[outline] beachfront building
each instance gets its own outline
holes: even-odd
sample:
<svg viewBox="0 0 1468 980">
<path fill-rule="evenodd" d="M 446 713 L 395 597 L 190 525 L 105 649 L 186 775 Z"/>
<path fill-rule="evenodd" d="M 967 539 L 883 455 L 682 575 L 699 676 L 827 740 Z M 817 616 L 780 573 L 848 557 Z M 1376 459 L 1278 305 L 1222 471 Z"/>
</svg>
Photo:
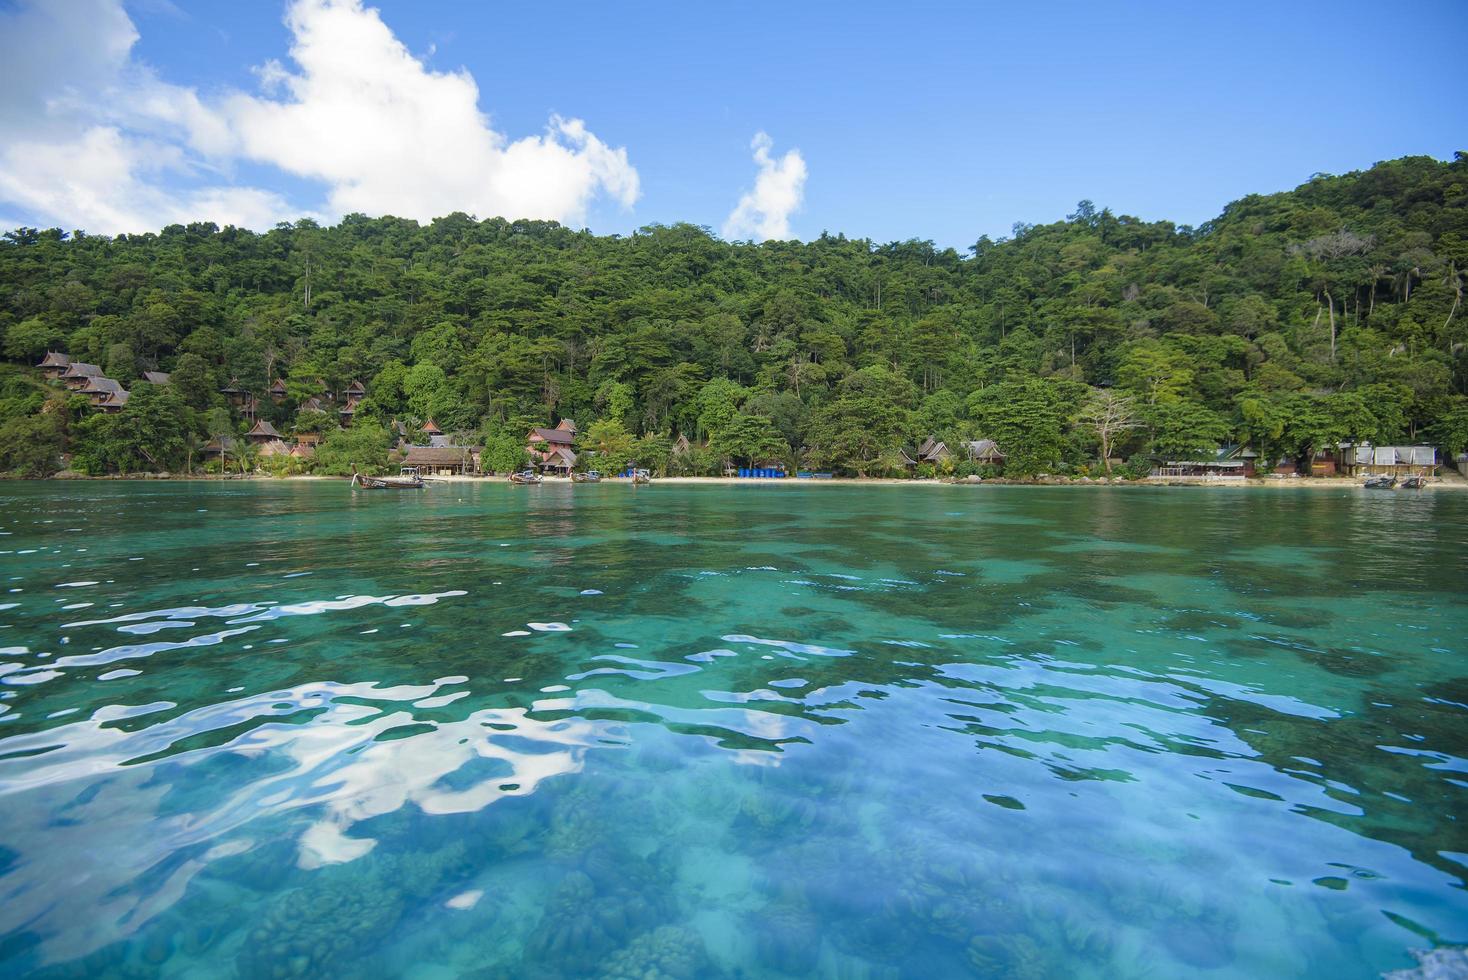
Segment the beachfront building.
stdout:
<svg viewBox="0 0 1468 980">
<path fill-rule="evenodd" d="M 1373 446 L 1367 442 L 1346 450 L 1345 468 L 1349 476 L 1375 476 L 1386 475 L 1398 477 L 1435 475 L 1438 465 L 1436 447 L 1423 445 L 1389 446 Z"/>
<path fill-rule="evenodd" d="M 573 446 L 577 430 L 574 421 L 563 418 L 555 428 L 535 427 L 528 432 L 526 451 L 533 465 L 541 470 L 565 475 L 570 473 L 576 459 Z"/>
<path fill-rule="evenodd" d="M 59 377 L 71 365 L 71 357 L 67 354 L 48 351 L 43 358 L 36 366 L 46 378 L 54 380 Z"/>
<path fill-rule="evenodd" d="M 1152 477 L 1222 480 L 1243 480 L 1255 475 L 1255 461 L 1258 455 L 1246 446 L 1235 444 L 1227 444 L 1219 447 L 1212 458 L 1189 460 L 1166 461 L 1152 471 Z"/>
<path fill-rule="evenodd" d="M 474 475 L 479 469 L 479 451 L 470 447 L 441 447 L 405 446 L 400 449 L 400 465 L 417 467 L 423 475 Z"/>
<path fill-rule="evenodd" d="M 967 441 L 961 444 L 969 462 L 989 465 L 998 467 L 1003 465 L 1006 457 L 999 448 L 995 440 L 991 439 L 980 439 Z"/>
</svg>

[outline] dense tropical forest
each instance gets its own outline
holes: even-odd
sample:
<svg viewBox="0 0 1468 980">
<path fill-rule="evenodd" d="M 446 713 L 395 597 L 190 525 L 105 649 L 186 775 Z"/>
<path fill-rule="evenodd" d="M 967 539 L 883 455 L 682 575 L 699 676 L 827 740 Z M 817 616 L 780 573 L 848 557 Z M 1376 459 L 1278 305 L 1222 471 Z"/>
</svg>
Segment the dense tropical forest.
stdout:
<svg viewBox="0 0 1468 980">
<path fill-rule="evenodd" d="M 208 442 L 242 434 L 250 423 L 220 393 L 231 386 L 260 395 L 259 413 L 283 434 L 322 433 L 316 458 L 278 463 L 339 473 L 352 462 L 382 468 L 401 430 L 417 441 L 427 419 L 462 443 L 483 447 L 484 468 L 503 472 L 522 463 L 527 428 L 575 418 L 580 446 L 669 472 L 716 473 L 730 460 L 765 459 L 859 475 L 895 474 L 923 440 L 995 439 L 1012 474 L 1058 473 L 1143 472 L 1157 459 L 1196 458 L 1227 442 L 1248 442 L 1266 466 L 1345 441 L 1428 441 L 1451 453 L 1468 448 L 1468 322 L 1468 154 L 1449 163 L 1413 156 L 1342 176 L 1319 175 L 1291 192 L 1242 198 L 1201 228 L 1138 220 L 1083 202 L 1061 223 L 1015 226 L 1011 238 L 980 239 L 963 253 L 919 239 L 886 244 L 825 234 L 810 242 L 726 243 L 695 225 L 649 226 L 628 237 L 595 235 L 544 222 L 446 216 L 431 223 L 350 215 L 332 228 L 305 221 L 260 233 L 202 223 L 116 238 L 23 228 L 3 236 L 0 266 L 0 470 L 26 476 L 191 469 Z M 48 350 L 97 365 L 132 394 L 122 411 L 103 413 L 34 370 Z M 348 430 L 319 398 L 357 380 L 367 387 Z M 961 456 L 916 468 L 923 474 L 970 465 Z M 138 380 L 155 369 L 172 375 L 166 386 Z M 286 397 L 265 397 L 274 381 L 284 381 Z M 693 449 L 671 452 L 681 434 Z"/>
</svg>

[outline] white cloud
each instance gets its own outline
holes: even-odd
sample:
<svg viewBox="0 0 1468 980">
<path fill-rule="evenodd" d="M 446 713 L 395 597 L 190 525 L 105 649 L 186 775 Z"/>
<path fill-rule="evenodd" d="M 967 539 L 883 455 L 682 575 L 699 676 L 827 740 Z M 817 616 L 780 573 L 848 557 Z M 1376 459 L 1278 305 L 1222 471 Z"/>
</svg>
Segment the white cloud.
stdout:
<svg viewBox="0 0 1468 980">
<path fill-rule="evenodd" d="M 726 239 L 787 240 L 792 237 L 788 219 L 802 205 L 807 171 L 803 157 L 798 149 L 789 150 L 777 160 L 770 155 L 774 143 L 767 134 L 760 132 L 753 139 L 751 145 L 758 168 L 754 189 L 744 194 L 726 220 L 721 233 Z"/>
<path fill-rule="evenodd" d="M 479 110 L 479 89 L 468 71 L 435 72 L 406 49 L 376 12 L 358 0 L 293 0 L 285 18 L 292 35 L 289 68 L 274 60 L 257 69 L 260 91 L 203 98 L 194 90 L 166 83 L 131 56 L 139 34 L 117 0 L 29 0 L 12 12 L 0 14 L 0 56 L 25 82 L 0 94 L 0 200 L 50 222 L 104 233 L 155 229 L 172 221 L 211 220 L 259 228 L 300 215 L 333 217 L 356 211 L 426 220 L 452 211 L 581 222 L 592 199 L 602 193 L 630 208 L 639 195 L 639 179 L 623 148 L 612 148 L 592 134 L 581 120 L 552 116 L 544 133 L 511 141 Z M 323 184 L 319 210 L 294 207 L 277 193 L 232 182 L 232 167 L 243 160 L 262 163 Z M 52 78 L 62 50 L 83 69 L 67 73 L 67 85 L 48 88 L 36 80 Z"/>
</svg>

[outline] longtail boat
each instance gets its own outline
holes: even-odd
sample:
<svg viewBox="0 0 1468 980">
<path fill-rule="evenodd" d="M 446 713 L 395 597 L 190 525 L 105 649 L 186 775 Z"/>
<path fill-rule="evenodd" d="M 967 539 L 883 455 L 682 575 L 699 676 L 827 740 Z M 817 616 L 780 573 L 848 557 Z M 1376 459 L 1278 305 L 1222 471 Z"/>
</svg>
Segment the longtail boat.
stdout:
<svg viewBox="0 0 1468 980">
<path fill-rule="evenodd" d="M 590 471 L 573 473 L 572 478 L 573 482 L 590 482 L 592 483 L 599 482 L 601 478 L 600 471 L 592 470 Z"/>
<path fill-rule="evenodd" d="M 423 489 L 426 485 L 416 467 L 403 467 L 398 477 L 378 477 L 359 474 L 353 465 L 351 483 L 352 487 L 367 490 L 396 490 Z"/>
<path fill-rule="evenodd" d="M 523 471 L 511 474 L 509 478 L 510 483 L 518 485 L 537 485 L 542 483 L 542 477 L 532 470 L 527 469 Z"/>
</svg>

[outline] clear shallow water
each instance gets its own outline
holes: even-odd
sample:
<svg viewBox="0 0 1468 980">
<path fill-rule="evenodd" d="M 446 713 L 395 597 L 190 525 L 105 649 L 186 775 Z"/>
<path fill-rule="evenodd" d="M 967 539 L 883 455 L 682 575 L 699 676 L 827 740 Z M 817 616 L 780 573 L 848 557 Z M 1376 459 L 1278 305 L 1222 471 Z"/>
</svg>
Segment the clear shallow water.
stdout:
<svg viewBox="0 0 1468 980">
<path fill-rule="evenodd" d="M 0 484 L 0 974 L 100 976 L 1158 977 L 1367 976 L 1410 965 L 1409 948 L 1468 941 L 1468 495 L 1105 489 L 439 486 L 420 494 L 355 494 L 336 484 Z"/>
</svg>

